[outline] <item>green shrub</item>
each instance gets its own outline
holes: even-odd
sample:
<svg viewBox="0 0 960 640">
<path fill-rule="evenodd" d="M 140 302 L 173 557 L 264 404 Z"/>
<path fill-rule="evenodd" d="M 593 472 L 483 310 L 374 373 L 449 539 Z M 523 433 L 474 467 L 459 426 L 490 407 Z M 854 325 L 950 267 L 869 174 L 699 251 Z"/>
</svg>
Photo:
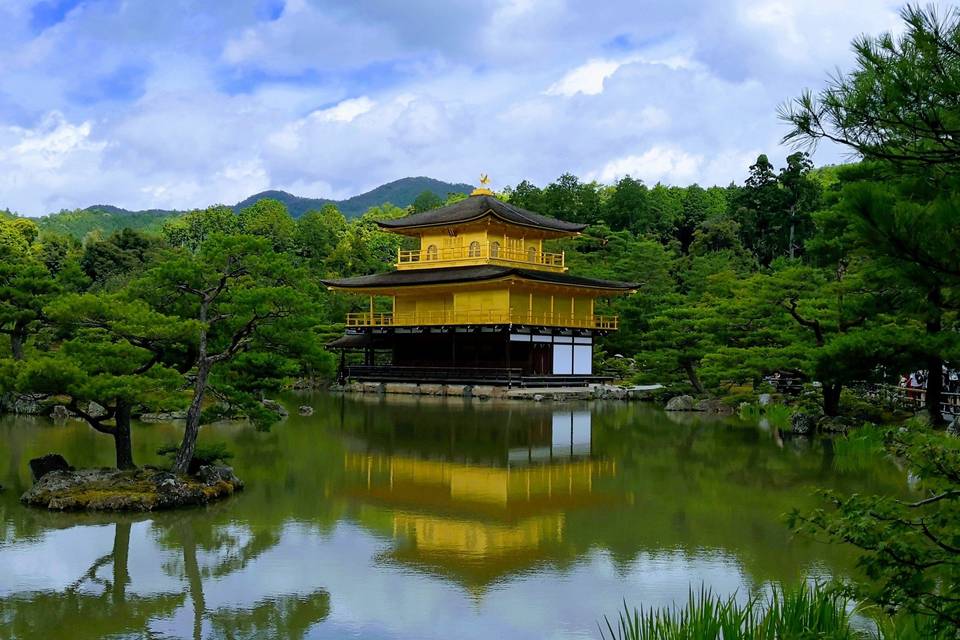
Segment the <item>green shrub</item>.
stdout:
<svg viewBox="0 0 960 640">
<path fill-rule="evenodd" d="M 226 443 L 220 442 L 205 444 L 197 444 L 193 457 L 188 468 L 188 473 L 192 475 L 197 473 L 202 466 L 225 463 L 234 457 L 234 454 L 228 450 Z M 179 444 L 169 444 L 157 449 L 157 454 L 168 457 L 172 465 L 179 448 Z"/>
</svg>

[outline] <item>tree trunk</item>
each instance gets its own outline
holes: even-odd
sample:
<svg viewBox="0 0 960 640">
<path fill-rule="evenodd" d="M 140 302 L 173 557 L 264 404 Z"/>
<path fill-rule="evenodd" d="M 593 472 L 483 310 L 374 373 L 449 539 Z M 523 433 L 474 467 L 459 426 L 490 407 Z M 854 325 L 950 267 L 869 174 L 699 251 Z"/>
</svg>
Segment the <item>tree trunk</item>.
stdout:
<svg viewBox="0 0 960 640">
<path fill-rule="evenodd" d="M 946 424 L 941 409 L 941 405 L 943 398 L 943 378 L 942 374 L 943 360 L 939 354 L 931 354 L 927 361 L 927 369 L 928 373 L 925 398 L 926 402 L 926 408 L 929 414 L 932 425 L 941 427 Z M 928 294 L 928 300 L 935 311 L 934 317 L 928 320 L 926 324 L 927 335 L 933 339 L 942 329 L 942 324 L 940 312 L 942 303 L 940 287 L 933 287 Z"/>
<path fill-rule="evenodd" d="M 207 382 L 212 364 L 204 357 L 199 361 L 194 387 L 194 395 L 187 412 L 184 436 L 176 457 L 173 469 L 175 473 L 186 474 L 188 469 L 194 454 L 198 435 L 203 401 L 207 387 Z"/>
<path fill-rule="evenodd" d="M 115 522 L 115 535 L 112 556 L 113 575 L 111 588 L 114 607 L 126 601 L 126 589 L 130 582 L 130 576 L 128 568 L 128 560 L 131 525 L 130 521 Z"/>
<path fill-rule="evenodd" d="M 113 435 L 115 443 L 116 457 L 116 465 L 118 469 L 124 470 L 137 468 L 133 461 L 132 447 L 131 424 L 131 407 L 129 403 L 118 400 L 116 405 L 115 422 L 115 427 L 113 431 Z"/>
<path fill-rule="evenodd" d="M 794 242 L 795 232 L 795 216 L 793 208 L 791 208 L 790 219 L 789 242 L 788 251 L 789 259 L 793 260 L 795 256 Z"/>
<path fill-rule="evenodd" d="M 15 323 L 10 335 L 12 358 L 21 362 L 24 358 L 24 346 L 26 339 L 26 325 L 18 321 Z"/>
<path fill-rule="evenodd" d="M 183 522 L 178 526 L 183 552 L 184 569 L 189 587 L 189 591 L 193 606 L 193 639 L 198 640 L 202 638 L 203 619 L 206 612 L 205 598 L 202 577 L 197 559 L 196 544 L 190 522 Z"/>
<path fill-rule="evenodd" d="M 822 383 L 823 409 L 825 416 L 836 417 L 839 413 L 839 408 L 842 385 L 838 383 L 834 384 Z"/>
<path fill-rule="evenodd" d="M 928 375 L 927 379 L 925 399 L 925 407 L 929 415 L 932 426 L 941 427 L 945 425 L 946 421 L 943 416 L 941 403 L 943 402 L 943 379 L 942 374 L 943 360 L 937 356 L 932 356 L 927 362 Z"/>
<path fill-rule="evenodd" d="M 698 394 L 704 395 L 705 392 L 701 382 L 697 374 L 694 364 L 690 361 L 684 361 L 682 366 L 688 377 L 691 384 Z"/>
</svg>

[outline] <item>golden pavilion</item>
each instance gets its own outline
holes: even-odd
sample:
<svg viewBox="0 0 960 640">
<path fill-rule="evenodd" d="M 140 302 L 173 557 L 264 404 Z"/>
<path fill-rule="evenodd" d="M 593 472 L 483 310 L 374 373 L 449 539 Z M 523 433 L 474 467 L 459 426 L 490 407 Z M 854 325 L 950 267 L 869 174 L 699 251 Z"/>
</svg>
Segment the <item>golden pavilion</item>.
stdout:
<svg viewBox="0 0 960 640">
<path fill-rule="evenodd" d="M 324 281 L 330 289 L 369 296 L 366 311 L 347 314 L 345 335 L 327 346 L 341 351 L 341 379 L 436 383 L 530 385 L 553 384 L 576 385 L 596 381 L 592 365 L 594 339 L 618 328 L 618 317 L 595 314 L 596 299 L 633 292 L 635 284 L 580 277 L 567 273 L 564 254 L 545 251 L 544 241 L 578 235 L 587 226 L 550 218 L 497 199 L 491 191 L 482 186 L 465 199 L 441 208 L 377 223 L 383 230 L 416 238 L 420 247 L 414 250 L 398 250 L 396 268 L 391 272 Z M 390 299 L 390 312 L 377 312 L 377 297 Z M 347 363 L 346 352 L 362 352 L 362 363 Z"/>
</svg>

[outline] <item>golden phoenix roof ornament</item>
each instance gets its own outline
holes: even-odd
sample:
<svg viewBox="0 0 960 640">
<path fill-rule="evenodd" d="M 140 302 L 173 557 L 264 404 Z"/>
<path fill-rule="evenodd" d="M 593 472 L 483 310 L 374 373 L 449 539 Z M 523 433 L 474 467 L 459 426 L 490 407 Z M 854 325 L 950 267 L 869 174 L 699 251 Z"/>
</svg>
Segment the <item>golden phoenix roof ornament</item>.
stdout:
<svg viewBox="0 0 960 640">
<path fill-rule="evenodd" d="M 480 176 L 480 182 L 481 186 L 475 189 L 471 192 L 471 196 L 484 195 L 494 195 L 493 192 L 486 186 L 490 183 L 490 179 L 487 173 L 482 173 Z"/>
</svg>

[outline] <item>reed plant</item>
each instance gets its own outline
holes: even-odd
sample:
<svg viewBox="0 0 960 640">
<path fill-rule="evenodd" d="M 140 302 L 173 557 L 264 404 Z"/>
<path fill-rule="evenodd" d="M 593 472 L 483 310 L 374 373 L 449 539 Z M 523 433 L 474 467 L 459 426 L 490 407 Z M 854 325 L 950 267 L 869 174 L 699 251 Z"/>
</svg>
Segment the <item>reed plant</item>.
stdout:
<svg viewBox="0 0 960 640">
<path fill-rule="evenodd" d="M 852 602 L 837 592 L 819 585 L 804 585 L 793 590 L 774 586 L 766 597 L 753 596 L 741 602 L 734 596 L 723 598 L 704 588 L 697 593 L 691 589 L 686 606 L 648 609 L 628 607 L 627 602 L 614 622 L 605 616 L 600 628 L 601 638 L 615 640 L 851 640 L 870 637 L 851 628 Z"/>
<path fill-rule="evenodd" d="M 642 607 L 630 609 L 625 601 L 616 621 L 605 616 L 599 627 L 602 640 L 619 640 L 958 640 L 960 632 L 936 627 L 931 618 L 904 614 L 893 617 L 875 610 L 859 608 L 839 590 L 829 585 L 805 584 L 790 589 L 775 585 L 765 596 L 754 596 L 740 602 L 734 595 L 723 599 L 702 586 L 699 592 L 690 591 L 686 606 L 646 609 Z"/>
<path fill-rule="evenodd" d="M 757 422 L 765 417 L 770 425 L 784 430 L 790 426 L 793 409 L 787 405 L 774 403 L 763 405 L 751 403 L 742 405 L 739 414 L 741 419 L 752 422 Z"/>
</svg>

